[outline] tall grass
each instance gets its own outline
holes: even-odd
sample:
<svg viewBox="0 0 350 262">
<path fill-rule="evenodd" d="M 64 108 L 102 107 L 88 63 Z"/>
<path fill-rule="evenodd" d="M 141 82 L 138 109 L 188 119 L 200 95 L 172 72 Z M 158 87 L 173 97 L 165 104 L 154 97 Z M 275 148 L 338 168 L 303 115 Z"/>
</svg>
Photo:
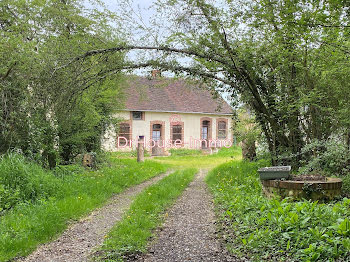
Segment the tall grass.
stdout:
<svg viewBox="0 0 350 262">
<path fill-rule="evenodd" d="M 138 196 L 132 204 L 129 210 L 125 215 L 122 221 L 116 224 L 114 228 L 110 231 L 101 249 L 100 257 L 96 258 L 98 260 L 109 261 L 121 261 L 124 255 L 125 256 L 146 251 L 147 243 L 152 235 L 152 231 L 160 224 L 163 218 L 162 214 L 175 200 L 183 191 L 192 180 L 197 169 L 192 168 L 190 169 L 180 170 L 164 178 L 156 184 L 149 187 Z"/>
<path fill-rule="evenodd" d="M 105 167 L 98 171 L 86 171 L 78 167 L 60 167 L 52 172 L 45 170 L 33 163 L 25 161 L 21 156 L 11 155 L 2 159 L 0 166 L 4 166 L 5 176 L 0 172 L 1 177 L 6 177 L 2 181 L 8 181 L 8 183 L 1 183 L 2 188 L 9 190 L 15 188 L 23 197 L 0 217 L 0 261 L 6 261 L 17 256 L 23 256 L 28 254 L 40 244 L 48 241 L 67 227 L 69 220 L 77 219 L 105 202 L 112 194 L 117 193 L 128 187 L 142 182 L 156 175 L 166 171 L 167 166 L 151 161 L 139 163 L 131 159 L 118 159 L 114 158 L 110 160 L 110 166 Z M 25 193 L 21 193 L 22 188 Z"/>
<path fill-rule="evenodd" d="M 293 202 L 286 199 L 281 201 L 277 199 L 269 200 L 262 195 L 262 190 L 257 171 L 259 167 L 267 165 L 264 161 L 251 163 L 239 161 L 232 161 L 216 168 L 210 172 L 207 178 L 207 182 L 214 196 L 222 232 L 231 251 L 241 256 L 248 256 L 251 261 L 348 261 L 350 254 L 350 200 L 345 197 L 342 201 L 326 204 L 320 204 L 316 202 L 306 201 Z"/>
<path fill-rule="evenodd" d="M 33 201 L 41 198 L 45 199 L 54 195 L 59 190 L 60 182 L 57 178 L 36 164 L 28 161 L 22 156 L 17 154 L 8 154 L 10 155 L 5 155 L 0 158 L 0 211 L 12 208 L 22 202 Z"/>
</svg>

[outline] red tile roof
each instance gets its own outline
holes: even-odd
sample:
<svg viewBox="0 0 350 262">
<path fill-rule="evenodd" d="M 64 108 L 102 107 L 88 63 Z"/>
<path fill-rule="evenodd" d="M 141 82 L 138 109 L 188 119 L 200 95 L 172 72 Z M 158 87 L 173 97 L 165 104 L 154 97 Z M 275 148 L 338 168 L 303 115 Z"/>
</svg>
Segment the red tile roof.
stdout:
<svg viewBox="0 0 350 262">
<path fill-rule="evenodd" d="M 201 87 L 190 83 L 189 81 L 183 80 L 164 78 L 160 78 L 152 79 L 144 77 L 139 77 L 131 76 L 127 82 L 127 86 L 125 90 L 126 96 L 126 110 L 135 111 L 150 111 L 173 112 L 200 113 L 219 114 L 232 114 L 233 112 L 231 107 L 223 100 L 221 96 L 215 99 L 212 95 L 210 91 L 203 86 Z"/>
</svg>

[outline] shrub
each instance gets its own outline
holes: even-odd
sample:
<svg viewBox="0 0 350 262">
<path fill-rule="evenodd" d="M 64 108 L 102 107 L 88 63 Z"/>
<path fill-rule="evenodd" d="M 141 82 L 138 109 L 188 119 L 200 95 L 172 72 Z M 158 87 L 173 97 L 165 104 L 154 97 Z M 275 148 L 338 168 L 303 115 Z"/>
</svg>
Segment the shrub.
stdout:
<svg viewBox="0 0 350 262">
<path fill-rule="evenodd" d="M 42 198 L 47 198 L 55 193 L 59 185 L 59 181 L 51 172 L 47 171 L 37 164 L 28 161 L 22 156 L 18 154 L 12 153 L 11 154 L 5 155 L 0 158 L 0 209 L 9 209 L 11 208 L 20 202 L 33 201 Z"/>
<path fill-rule="evenodd" d="M 299 169 L 299 173 L 319 173 L 323 174 L 327 176 L 335 176 L 339 177 L 343 179 L 343 185 L 342 189 L 346 196 L 350 194 L 350 153 L 347 147 L 342 140 L 336 137 L 332 138 L 324 141 L 316 140 L 311 143 L 303 148 L 302 153 L 306 154 L 311 156 L 309 161 L 304 163 L 304 166 Z"/>
<path fill-rule="evenodd" d="M 346 197 L 350 197 L 350 173 L 345 176 L 343 177 L 342 178 L 343 181 L 342 190 L 345 194 L 346 195 L 348 196 Z"/>
<path fill-rule="evenodd" d="M 323 172 L 327 175 L 334 176 L 344 176 L 349 173 L 350 173 L 350 169 L 349 165 L 350 161 L 350 153 L 345 144 L 341 140 L 336 138 L 332 138 L 324 141 L 319 140 L 315 140 L 303 148 L 302 153 L 306 154 L 311 156 L 310 159 L 300 170 L 301 174 L 302 173 L 317 171 Z"/>
</svg>

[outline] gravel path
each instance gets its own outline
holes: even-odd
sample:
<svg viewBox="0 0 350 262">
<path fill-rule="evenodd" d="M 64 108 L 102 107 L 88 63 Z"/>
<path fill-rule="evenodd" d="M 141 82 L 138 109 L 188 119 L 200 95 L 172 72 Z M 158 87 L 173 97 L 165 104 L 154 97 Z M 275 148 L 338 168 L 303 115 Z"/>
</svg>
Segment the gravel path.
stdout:
<svg viewBox="0 0 350 262">
<path fill-rule="evenodd" d="M 239 261 L 228 253 L 220 244 L 215 233 L 216 232 L 214 208 L 211 196 L 204 181 L 205 176 L 207 172 L 201 170 L 194 180 L 185 191 L 168 213 L 168 217 L 160 230 L 158 237 L 150 248 L 148 254 L 138 259 L 138 261 L 143 261 L 147 262 L 156 261 L 170 261 L 168 262 L 183 261 Z"/>
<path fill-rule="evenodd" d="M 155 183 L 171 173 L 170 170 L 169 172 L 153 178 L 136 186 L 130 188 L 120 194 L 114 196 L 102 207 L 93 211 L 89 216 L 74 224 L 70 227 L 56 240 L 50 243 L 40 246 L 37 250 L 27 257 L 18 261 L 33 262 L 70 262 L 87 261 L 90 254 L 95 248 L 103 243 L 104 237 L 110 230 L 115 223 L 121 219 L 123 214 L 129 207 L 134 197 L 147 187 Z"/>
</svg>

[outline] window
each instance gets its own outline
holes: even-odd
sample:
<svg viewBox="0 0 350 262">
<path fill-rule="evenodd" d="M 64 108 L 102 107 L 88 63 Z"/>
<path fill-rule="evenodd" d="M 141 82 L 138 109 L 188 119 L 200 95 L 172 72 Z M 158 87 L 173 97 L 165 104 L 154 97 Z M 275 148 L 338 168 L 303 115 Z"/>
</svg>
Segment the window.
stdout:
<svg viewBox="0 0 350 262">
<path fill-rule="evenodd" d="M 182 134 L 182 130 L 183 132 L 182 127 L 183 129 L 182 125 L 172 125 L 172 143 L 174 144 L 176 140 L 181 140 L 181 143 L 183 139 Z"/>
<path fill-rule="evenodd" d="M 153 124 L 152 133 L 152 140 L 156 142 L 157 142 L 161 140 L 161 127 L 163 127 L 159 124 Z"/>
<path fill-rule="evenodd" d="M 226 139 L 227 135 L 227 126 L 226 121 L 219 121 L 218 124 L 218 139 Z"/>
<path fill-rule="evenodd" d="M 207 140 L 209 137 L 209 131 L 210 121 L 205 120 L 202 122 L 202 126 L 201 139 Z"/>
<path fill-rule="evenodd" d="M 124 140 L 126 139 L 120 139 L 119 142 L 119 146 L 124 146 L 130 143 L 131 135 L 131 128 L 129 123 L 121 123 L 119 126 L 119 132 L 118 137 L 123 137 L 127 139 L 127 141 Z"/>
<path fill-rule="evenodd" d="M 144 113 L 140 111 L 133 111 L 132 114 L 132 119 L 135 120 L 144 120 Z"/>
</svg>

